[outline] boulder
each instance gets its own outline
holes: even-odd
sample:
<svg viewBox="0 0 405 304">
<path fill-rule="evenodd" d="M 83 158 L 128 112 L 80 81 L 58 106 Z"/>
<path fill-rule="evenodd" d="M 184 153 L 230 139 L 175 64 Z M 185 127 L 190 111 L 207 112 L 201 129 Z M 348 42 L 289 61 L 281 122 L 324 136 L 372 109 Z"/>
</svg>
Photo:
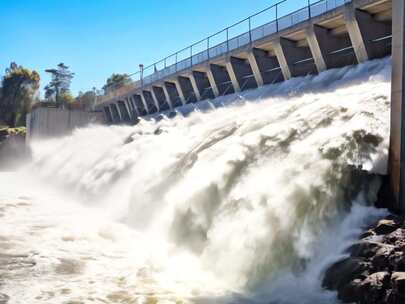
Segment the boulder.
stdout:
<svg viewBox="0 0 405 304">
<path fill-rule="evenodd" d="M 401 227 L 401 225 L 393 219 L 383 219 L 379 221 L 374 229 L 373 229 L 376 234 L 379 235 L 385 235 L 390 233 Z"/>
<path fill-rule="evenodd" d="M 348 248 L 347 251 L 352 257 L 356 257 L 369 258 L 373 257 L 379 250 L 385 246 L 383 243 L 366 240 L 361 240 Z"/>
<path fill-rule="evenodd" d="M 359 294 L 360 303 L 375 304 L 379 304 L 384 303 L 387 297 L 387 293 L 390 282 L 390 277 L 391 277 L 390 273 L 386 271 L 377 272 L 370 275 L 360 283 Z"/>
<path fill-rule="evenodd" d="M 339 290 L 351 283 L 351 281 L 359 277 L 363 277 L 368 276 L 366 272 L 369 267 L 368 263 L 364 259 L 358 258 L 349 257 L 339 261 L 332 265 L 326 272 L 322 283 L 323 287 L 334 290 Z"/>
</svg>

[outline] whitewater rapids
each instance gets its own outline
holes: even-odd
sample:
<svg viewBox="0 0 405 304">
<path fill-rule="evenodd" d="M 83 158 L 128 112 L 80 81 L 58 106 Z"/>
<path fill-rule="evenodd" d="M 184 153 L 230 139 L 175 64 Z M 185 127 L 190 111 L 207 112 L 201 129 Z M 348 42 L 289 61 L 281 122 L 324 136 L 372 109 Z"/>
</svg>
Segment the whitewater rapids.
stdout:
<svg viewBox="0 0 405 304">
<path fill-rule="evenodd" d="M 386 212 L 371 207 L 380 185 L 378 174 L 386 174 L 389 133 L 390 87 L 391 62 L 386 58 L 351 67 L 336 69 L 220 98 L 181 108 L 173 119 L 143 120 L 136 126 L 92 126 L 77 130 L 68 137 L 32 141 L 33 160 L 17 172 L 0 172 L 0 302 L 17 303 L 287 303 L 321 304 L 337 302 L 335 293 L 321 289 L 322 275 L 328 265 L 341 257 L 346 246 L 358 236 L 364 226 Z"/>
</svg>

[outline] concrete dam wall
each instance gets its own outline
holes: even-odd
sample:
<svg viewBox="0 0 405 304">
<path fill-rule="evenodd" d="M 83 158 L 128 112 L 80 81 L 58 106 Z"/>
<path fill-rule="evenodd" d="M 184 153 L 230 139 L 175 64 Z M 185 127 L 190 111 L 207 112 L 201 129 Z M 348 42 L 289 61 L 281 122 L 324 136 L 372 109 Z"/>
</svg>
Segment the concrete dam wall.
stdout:
<svg viewBox="0 0 405 304">
<path fill-rule="evenodd" d="M 97 107 L 103 112 L 108 123 L 133 123 L 140 117 L 157 113 L 165 113 L 183 105 L 259 87 L 264 85 L 283 81 L 295 77 L 318 73 L 331 68 L 337 68 L 364 62 L 370 59 L 380 58 L 391 54 L 392 34 L 392 0 L 324 0 L 308 5 L 308 1 L 294 1 L 295 5 L 302 2 L 303 7 L 287 15 L 279 16 L 267 23 L 255 28 L 251 27 L 251 22 L 257 14 L 253 15 L 238 23 L 249 22 L 249 31 L 235 37 L 229 37 L 233 25 L 220 32 L 226 33 L 226 41 L 211 47 L 210 42 L 216 34 L 207 38 L 207 49 L 195 53 L 196 43 L 185 49 L 191 56 L 181 60 L 177 59 L 184 50 L 177 53 L 175 64 L 166 64 L 172 56 L 163 59 L 164 67 L 158 68 L 161 62 L 153 64 L 153 70 L 148 76 L 145 70 L 141 72 L 140 79 L 129 86 L 109 93 Z M 283 1 L 267 9 L 280 9 L 286 1 Z"/>
<path fill-rule="evenodd" d="M 68 133 L 77 128 L 85 126 L 92 123 L 105 123 L 103 113 L 99 112 L 91 112 L 75 110 L 69 110 L 57 108 L 49 108 L 41 107 L 33 110 L 27 117 L 27 138 L 60 136 Z"/>
</svg>

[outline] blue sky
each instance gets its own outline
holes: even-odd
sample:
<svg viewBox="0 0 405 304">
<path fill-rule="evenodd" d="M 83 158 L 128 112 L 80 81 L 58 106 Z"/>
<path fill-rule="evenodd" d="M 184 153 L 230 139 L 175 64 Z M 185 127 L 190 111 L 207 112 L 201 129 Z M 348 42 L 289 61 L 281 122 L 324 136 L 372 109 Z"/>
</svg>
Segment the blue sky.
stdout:
<svg viewBox="0 0 405 304">
<path fill-rule="evenodd" d="M 278 1 L 275 0 L 107 0 L 0 0 L 0 75 L 4 74 L 5 69 L 12 60 L 26 67 L 40 72 L 42 88 L 50 80 L 44 70 L 64 61 L 76 75 L 72 82 L 72 93 L 88 90 L 94 86 L 100 88 L 112 73 L 131 73 L 137 71 L 139 63 L 150 64 L 194 42 Z M 291 4 L 286 5 L 285 9 L 290 9 L 298 0 L 290 0 Z"/>
</svg>

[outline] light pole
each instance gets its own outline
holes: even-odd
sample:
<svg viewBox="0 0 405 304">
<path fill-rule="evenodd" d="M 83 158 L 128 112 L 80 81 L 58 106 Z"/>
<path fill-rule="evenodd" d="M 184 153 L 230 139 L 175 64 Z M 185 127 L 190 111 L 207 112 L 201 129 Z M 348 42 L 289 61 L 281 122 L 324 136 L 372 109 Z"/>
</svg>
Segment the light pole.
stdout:
<svg viewBox="0 0 405 304">
<path fill-rule="evenodd" d="M 143 87 L 143 78 L 144 66 L 143 64 L 139 64 L 140 72 L 140 77 L 141 87 Z"/>
</svg>

